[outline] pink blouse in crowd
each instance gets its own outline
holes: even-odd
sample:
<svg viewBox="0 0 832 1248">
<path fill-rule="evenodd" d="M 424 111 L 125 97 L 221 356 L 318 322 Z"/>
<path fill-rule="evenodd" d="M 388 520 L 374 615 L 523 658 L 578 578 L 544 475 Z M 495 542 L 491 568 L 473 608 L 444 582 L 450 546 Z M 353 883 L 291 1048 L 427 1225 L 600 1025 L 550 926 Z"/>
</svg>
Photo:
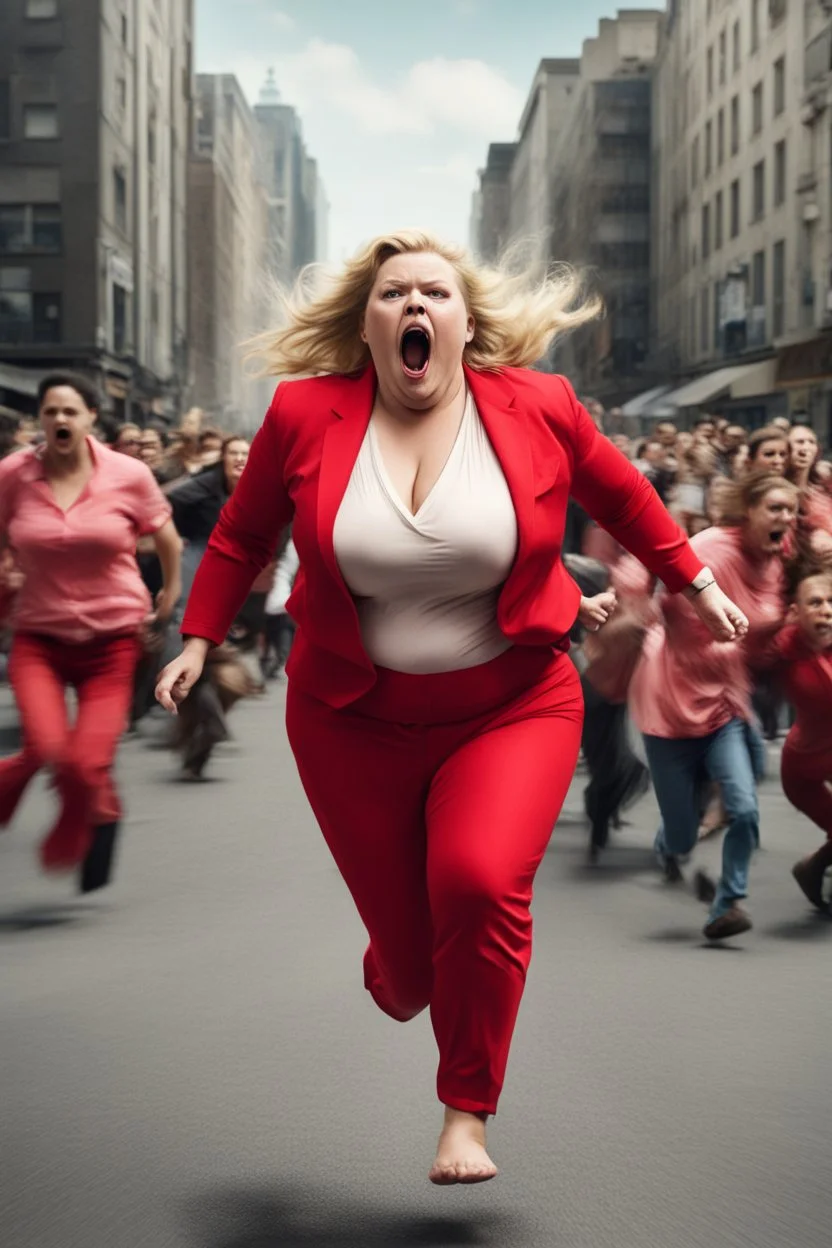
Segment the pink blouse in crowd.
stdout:
<svg viewBox="0 0 832 1248">
<path fill-rule="evenodd" d="M 722 590 L 749 618 L 749 634 L 741 643 L 715 641 L 683 595 L 661 595 L 662 621 L 648 629 L 644 649 L 629 688 L 629 707 L 634 724 L 644 734 L 671 739 L 698 738 L 716 731 L 734 718 L 752 719 L 750 661 L 765 654 L 785 614 L 785 578 L 781 560 L 777 556 L 762 562 L 752 562 L 743 551 L 740 528 L 711 528 L 692 537 L 691 545 L 698 556 L 714 573 Z M 615 573 L 615 584 L 621 594 L 647 588 L 643 570 L 628 557 Z"/>
<path fill-rule="evenodd" d="M 138 538 L 160 530 L 172 513 L 149 468 L 138 460 L 116 452 L 91 438 L 87 439 L 94 465 L 92 477 L 76 502 L 65 512 L 58 506 L 44 473 L 40 447 L 14 453 L 0 461 L 0 545 L 7 544 L 24 579 L 12 605 L 11 624 L 15 631 L 41 634 L 71 643 L 83 643 L 98 637 L 135 631 L 151 609 L 150 596 L 140 576 L 135 555 Z"/>
</svg>

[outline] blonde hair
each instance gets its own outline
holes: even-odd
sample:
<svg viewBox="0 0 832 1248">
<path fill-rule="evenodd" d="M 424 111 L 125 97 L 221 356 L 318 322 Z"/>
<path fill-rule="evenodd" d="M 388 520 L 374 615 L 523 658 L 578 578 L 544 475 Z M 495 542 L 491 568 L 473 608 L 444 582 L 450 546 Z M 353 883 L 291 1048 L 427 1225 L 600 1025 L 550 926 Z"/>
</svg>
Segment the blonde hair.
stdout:
<svg viewBox="0 0 832 1248">
<path fill-rule="evenodd" d="M 406 230 L 374 239 L 345 264 L 340 274 L 328 274 L 319 264 L 304 268 L 292 292 L 277 292 L 283 315 L 281 327 L 258 336 L 249 343 L 249 358 L 262 361 L 259 375 L 351 374 L 362 370 L 370 361 L 370 351 L 358 333 L 367 302 L 381 265 L 393 256 L 415 253 L 435 253 L 454 266 L 475 326 L 473 340 L 464 347 L 463 360 L 474 370 L 492 370 L 507 366 L 527 367 L 543 358 L 556 337 L 598 317 L 604 309 L 600 296 L 586 296 L 583 279 L 566 265 L 548 269 L 530 265 L 524 245 L 512 246 L 495 266 L 479 265 L 465 249 L 445 243 L 424 231 Z"/>
<path fill-rule="evenodd" d="M 799 497 L 799 492 L 796 486 L 782 475 L 764 469 L 752 472 L 738 481 L 731 481 L 724 497 L 719 525 L 725 527 L 739 527 L 746 522 L 748 511 L 763 501 L 767 494 L 775 490 L 782 490 L 793 495 L 796 503 Z"/>
</svg>

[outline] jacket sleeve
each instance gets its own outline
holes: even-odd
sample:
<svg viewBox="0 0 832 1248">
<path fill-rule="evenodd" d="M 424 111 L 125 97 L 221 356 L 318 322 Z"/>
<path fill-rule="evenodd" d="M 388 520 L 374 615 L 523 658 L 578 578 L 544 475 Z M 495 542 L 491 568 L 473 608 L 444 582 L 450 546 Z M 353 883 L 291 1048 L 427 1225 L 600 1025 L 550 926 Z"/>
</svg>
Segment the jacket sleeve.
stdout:
<svg viewBox="0 0 832 1248">
<path fill-rule="evenodd" d="M 599 431 L 565 379 L 560 379 L 566 390 L 574 424 L 572 428 L 574 459 L 571 492 L 592 518 L 633 555 L 673 593 L 679 592 L 688 586 L 704 566 L 691 547 L 683 530 L 671 517 L 651 484 L 615 446 Z"/>
<path fill-rule="evenodd" d="M 194 580 L 181 629 L 183 635 L 203 637 L 218 645 L 225 640 L 228 630 L 258 575 L 273 558 L 280 534 L 292 519 L 293 507 L 285 483 L 285 430 L 281 415 L 282 387 L 278 387 L 264 421 L 253 440 L 247 464 L 240 480 L 222 511 Z"/>
</svg>

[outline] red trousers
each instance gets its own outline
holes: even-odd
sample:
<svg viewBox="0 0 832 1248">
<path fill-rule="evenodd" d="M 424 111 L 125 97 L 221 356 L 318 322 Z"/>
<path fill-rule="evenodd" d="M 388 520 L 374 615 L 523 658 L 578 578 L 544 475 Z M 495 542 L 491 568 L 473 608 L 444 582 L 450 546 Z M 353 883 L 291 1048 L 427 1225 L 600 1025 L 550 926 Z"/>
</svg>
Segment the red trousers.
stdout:
<svg viewBox="0 0 832 1248">
<path fill-rule="evenodd" d="M 125 729 L 132 699 L 134 673 L 142 648 L 137 636 L 104 637 L 79 645 L 28 634 L 19 634 L 14 638 L 9 666 L 9 676 L 21 717 L 23 751 L 0 762 L 0 827 L 9 822 L 30 780 L 43 767 L 50 769 L 62 803 L 58 820 L 40 849 L 43 866 L 54 869 L 70 869 L 83 859 L 91 843 L 93 827 L 118 820 L 122 810 L 112 777 L 112 767 L 119 739 Z M 74 725 L 68 721 L 65 693 L 69 685 L 77 690 L 78 710 Z"/>
<path fill-rule="evenodd" d="M 784 792 L 789 801 L 826 833 L 828 839 L 832 839 L 832 749 L 809 753 L 790 746 L 790 738 L 786 738 L 781 759 L 781 781 Z"/>
<path fill-rule="evenodd" d="M 444 674 L 410 675 L 378 669 L 378 682 L 365 697 L 338 711 L 290 685 L 287 700 L 287 731 L 307 797 L 371 939 L 364 960 L 364 982 L 380 1009 L 404 1022 L 429 1006 L 439 1052 L 437 1092 L 442 1103 L 468 1112 L 495 1113 L 531 952 L 533 879 L 551 836 L 575 768 L 581 737 L 583 706 L 579 678 L 570 659 L 547 648 L 517 648 L 478 668 Z"/>
</svg>

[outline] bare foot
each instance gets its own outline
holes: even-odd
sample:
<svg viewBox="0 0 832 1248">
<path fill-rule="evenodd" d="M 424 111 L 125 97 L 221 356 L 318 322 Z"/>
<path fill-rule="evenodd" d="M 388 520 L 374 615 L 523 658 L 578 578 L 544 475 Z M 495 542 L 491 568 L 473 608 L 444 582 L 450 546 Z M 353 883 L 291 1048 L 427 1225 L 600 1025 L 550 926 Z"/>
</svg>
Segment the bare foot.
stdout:
<svg viewBox="0 0 832 1248">
<path fill-rule="evenodd" d="M 444 1127 L 440 1135 L 436 1158 L 429 1174 L 430 1181 L 437 1185 L 466 1184 L 484 1182 L 496 1176 L 499 1171 L 486 1152 L 486 1129 L 484 1120 L 477 1115 L 446 1107 Z"/>
</svg>

